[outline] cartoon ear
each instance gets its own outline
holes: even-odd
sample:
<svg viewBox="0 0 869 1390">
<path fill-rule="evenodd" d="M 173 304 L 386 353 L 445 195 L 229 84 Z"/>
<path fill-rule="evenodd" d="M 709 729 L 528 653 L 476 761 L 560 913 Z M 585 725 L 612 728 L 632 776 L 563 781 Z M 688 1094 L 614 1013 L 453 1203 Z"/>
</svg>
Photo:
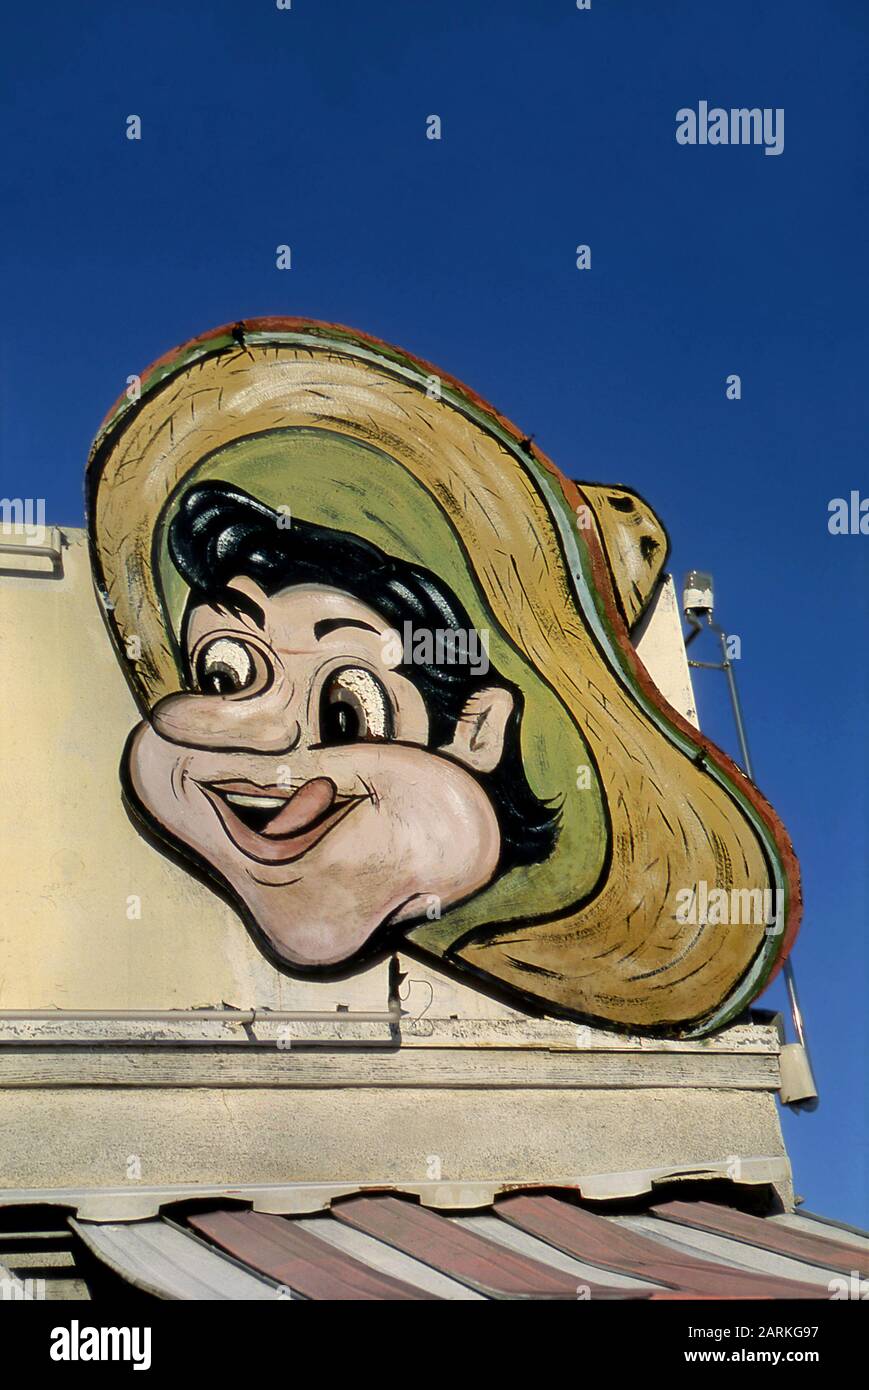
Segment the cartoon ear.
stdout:
<svg viewBox="0 0 869 1390">
<path fill-rule="evenodd" d="M 500 761 L 503 751 L 507 724 L 514 706 L 514 698 L 508 690 L 502 687 L 488 687 L 474 693 L 466 703 L 459 717 L 452 742 L 444 747 L 444 751 L 478 772 L 485 773 L 492 772 Z"/>
</svg>

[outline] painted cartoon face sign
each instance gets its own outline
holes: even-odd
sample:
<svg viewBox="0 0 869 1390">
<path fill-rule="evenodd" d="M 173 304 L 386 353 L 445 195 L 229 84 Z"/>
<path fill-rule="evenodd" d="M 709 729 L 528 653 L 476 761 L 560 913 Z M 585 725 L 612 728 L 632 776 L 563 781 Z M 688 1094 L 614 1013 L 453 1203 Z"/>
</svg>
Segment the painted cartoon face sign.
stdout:
<svg viewBox="0 0 869 1390">
<path fill-rule="evenodd" d="M 171 354 L 145 375 L 140 400 L 120 403 L 96 440 L 88 474 L 94 570 L 119 653 L 138 653 L 126 667 L 143 715 L 124 751 L 121 778 L 144 828 L 214 876 L 275 962 L 296 973 L 341 968 L 401 941 L 537 1007 L 620 1028 L 694 1034 L 710 1030 L 746 1005 L 780 962 L 799 919 L 799 884 L 791 847 L 774 813 L 737 769 L 663 701 L 636 658 L 629 634 L 653 593 L 666 556 L 666 537 L 648 507 L 624 488 L 575 488 L 488 406 L 426 365 L 347 330 L 297 320 L 263 320 L 211 333 Z M 778 894 L 776 922 L 699 920 L 679 908 L 702 884 L 707 895 Z"/>
<path fill-rule="evenodd" d="M 414 920 L 435 900 L 445 908 L 483 888 L 496 871 L 502 841 L 493 804 L 475 774 L 493 769 L 501 756 L 512 699 L 504 689 L 482 689 L 467 699 L 450 740 L 440 748 L 431 747 L 431 717 L 422 692 L 388 655 L 390 633 L 382 614 L 337 588 L 296 584 L 271 597 L 241 575 L 224 594 L 224 608 L 203 604 L 189 614 L 187 659 L 194 676 L 192 691 L 165 698 L 136 733 L 129 751 L 130 783 L 139 802 L 159 824 L 221 871 L 283 959 L 295 965 L 317 966 L 341 963 L 361 949 L 383 923 Z"/>
</svg>

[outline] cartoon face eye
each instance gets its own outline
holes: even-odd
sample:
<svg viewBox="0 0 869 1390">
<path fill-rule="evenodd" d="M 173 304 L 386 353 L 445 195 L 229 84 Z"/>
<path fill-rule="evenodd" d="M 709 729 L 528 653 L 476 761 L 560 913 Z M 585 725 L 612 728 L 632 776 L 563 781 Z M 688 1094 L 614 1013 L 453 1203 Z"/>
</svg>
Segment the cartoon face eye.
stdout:
<svg viewBox="0 0 869 1390">
<path fill-rule="evenodd" d="M 327 745 L 393 738 L 393 717 L 391 704 L 385 688 L 379 679 L 368 670 L 360 667 L 346 667 L 332 674 L 327 680 L 321 692 L 319 718 L 321 744 Z"/>
<path fill-rule="evenodd" d="M 239 640 L 226 637 L 219 637 L 204 644 L 197 655 L 195 662 L 195 676 L 198 689 L 204 694 L 230 695 L 247 688 L 252 684 L 256 675 L 256 664 L 248 646 Z"/>
</svg>

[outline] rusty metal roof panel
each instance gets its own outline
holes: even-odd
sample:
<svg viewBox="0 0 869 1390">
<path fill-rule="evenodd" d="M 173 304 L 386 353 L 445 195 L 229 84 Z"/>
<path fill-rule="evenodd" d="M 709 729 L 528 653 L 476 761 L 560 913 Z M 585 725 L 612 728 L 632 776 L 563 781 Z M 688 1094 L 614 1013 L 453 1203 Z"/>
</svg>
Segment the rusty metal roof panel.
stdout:
<svg viewBox="0 0 869 1390">
<path fill-rule="evenodd" d="M 464 1301 L 484 1301 L 484 1296 L 468 1286 L 436 1270 L 431 1266 L 327 1214 L 320 1214 L 310 1217 L 293 1217 L 293 1225 L 310 1232 L 375 1269 L 431 1293 L 441 1299 Z"/>
<path fill-rule="evenodd" d="M 579 1260 L 487 1211 L 481 1214 L 450 1216 L 451 1222 L 459 1227 L 476 1232 L 497 1244 L 504 1246 L 573 1276 L 577 1288 L 599 1284 L 602 1278 L 615 1290 L 621 1290 L 625 1296 L 650 1295 L 661 1291 L 664 1286 L 613 1271 L 604 1272 L 601 1268 Z"/>
<path fill-rule="evenodd" d="M 768 1220 L 727 1207 L 706 1202 L 671 1201 L 653 1208 L 655 1216 L 665 1221 L 731 1238 L 737 1241 L 841 1273 L 849 1274 L 855 1270 L 863 1276 L 869 1276 L 869 1252 L 820 1232 L 814 1234 L 771 1224 Z"/>
<path fill-rule="evenodd" d="M 496 1243 L 471 1230 L 458 1226 L 434 1211 L 392 1196 L 363 1196 L 346 1200 L 332 1207 L 334 1216 L 494 1298 L 577 1299 L 577 1280 L 573 1275 Z M 594 1297 L 626 1297 L 626 1290 L 606 1285 L 603 1279 L 589 1290 Z"/>
<path fill-rule="evenodd" d="M 828 1292 L 832 1272 L 758 1246 L 754 1246 L 686 1225 L 666 1222 L 649 1213 L 613 1216 L 609 1218 L 615 1223 L 651 1239 L 682 1259 L 707 1261 L 731 1270 L 762 1278 L 767 1282 L 777 1279 L 818 1287 L 818 1297 Z"/>
<path fill-rule="evenodd" d="M 579 1259 L 625 1274 L 654 1281 L 676 1291 L 697 1295 L 752 1297 L 810 1298 L 824 1296 L 817 1288 L 794 1280 L 757 1275 L 726 1264 L 677 1252 L 651 1237 L 628 1229 L 612 1221 L 554 1197 L 518 1195 L 500 1199 L 495 1206 L 497 1215 Z"/>
<path fill-rule="evenodd" d="M 438 1296 L 379 1271 L 324 1241 L 289 1218 L 246 1211 L 216 1211 L 189 1217 L 190 1225 L 241 1261 L 303 1297 L 320 1300 L 432 1300 Z"/>
</svg>

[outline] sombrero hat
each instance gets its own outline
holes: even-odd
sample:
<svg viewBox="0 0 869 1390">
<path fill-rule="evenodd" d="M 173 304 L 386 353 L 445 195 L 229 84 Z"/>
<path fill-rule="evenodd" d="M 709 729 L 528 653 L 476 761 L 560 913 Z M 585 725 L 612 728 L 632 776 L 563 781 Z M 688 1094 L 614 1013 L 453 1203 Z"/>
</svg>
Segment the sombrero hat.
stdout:
<svg viewBox="0 0 869 1390">
<path fill-rule="evenodd" d="M 492 665 L 523 692 L 522 756 L 532 791 L 560 802 L 562 819 L 556 849 L 544 863 L 514 868 L 469 902 L 405 932 L 417 948 L 508 986 L 550 1009 L 614 1026 L 694 1033 L 722 1024 L 758 993 L 786 952 L 797 928 L 800 906 L 798 869 L 784 829 L 769 805 L 735 765 L 664 702 L 636 655 L 628 632 L 649 601 L 667 554 L 666 534 L 651 509 L 626 488 L 578 487 L 505 418 L 453 378 L 395 348 L 343 327 L 297 319 L 260 319 L 215 329 L 160 359 L 142 377 L 137 399 L 121 398 L 98 432 L 88 467 L 88 512 L 96 583 L 106 599 L 107 621 L 143 713 L 184 684 L 179 639 L 187 591 L 169 556 L 167 533 L 181 498 L 191 486 L 213 478 L 237 485 L 277 511 L 359 535 L 385 551 L 432 570 L 452 588 L 478 627 L 488 629 Z M 712 888 L 780 891 L 785 908 L 777 931 L 761 922 L 728 928 L 677 921 L 674 894 L 703 880 Z"/>
</svg>

